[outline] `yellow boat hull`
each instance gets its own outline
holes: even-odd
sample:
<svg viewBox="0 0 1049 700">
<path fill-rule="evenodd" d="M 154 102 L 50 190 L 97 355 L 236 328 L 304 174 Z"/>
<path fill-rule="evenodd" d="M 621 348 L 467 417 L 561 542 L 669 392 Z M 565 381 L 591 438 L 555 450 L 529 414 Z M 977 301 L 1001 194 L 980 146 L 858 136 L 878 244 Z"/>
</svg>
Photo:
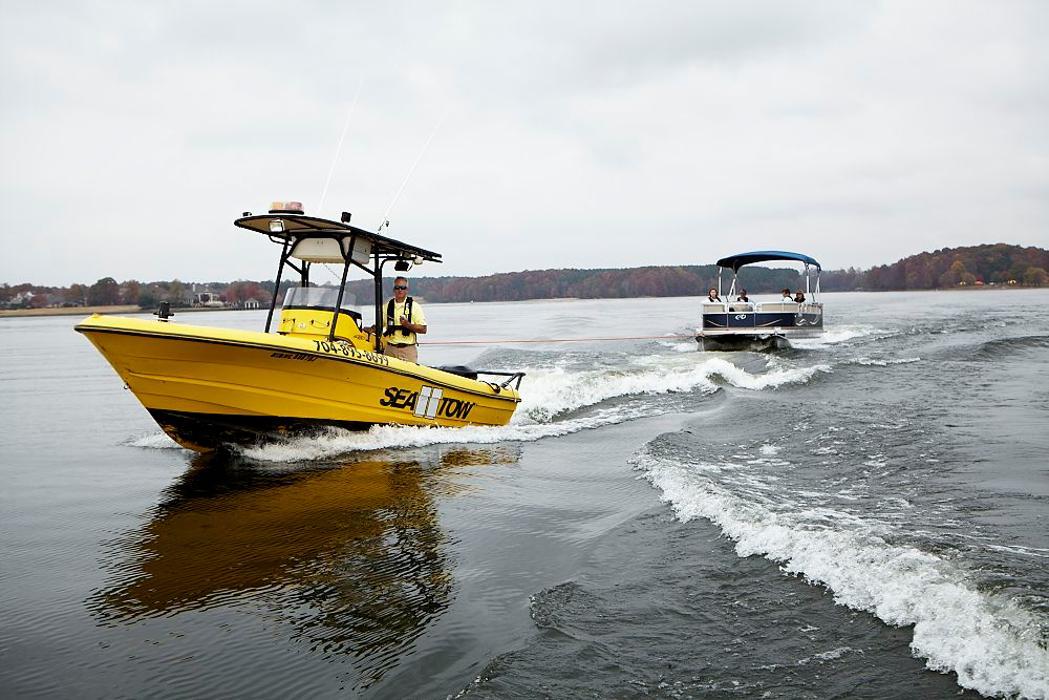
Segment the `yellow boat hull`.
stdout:
<svg viewBox="0 0 1049 700">
<path fill-rule="evenodd" d="M 365 350 L 346 340 L 329 341 L 322 336 L 297 336 L 195 326 L 142 319 L 94 315 L 76 326 L 98 349 L 167 434 L 184 447 L 205 452 L 230 443 L 255 443 L 325 426 L 361 429 L 380 424 L 456 427 L 471 425 L 506 425 L 520 400 L 515 390 Z"/>
</svg>

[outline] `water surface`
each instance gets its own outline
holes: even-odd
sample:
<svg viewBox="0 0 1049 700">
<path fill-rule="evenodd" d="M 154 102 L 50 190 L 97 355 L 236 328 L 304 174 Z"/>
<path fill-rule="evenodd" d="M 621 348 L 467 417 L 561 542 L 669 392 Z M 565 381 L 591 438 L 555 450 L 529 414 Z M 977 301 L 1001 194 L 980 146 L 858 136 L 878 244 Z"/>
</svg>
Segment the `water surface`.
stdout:
<svg viewBox="0 0 1049 700">
<path fill-rule="evenodd" d="M 947 697 L 962 694 L 1049 696 L 1049 292 L 1008 290 L 965 293 L 827 294 L 827 335 L 779 354 L 703 353 L 690 338 L 697 299 L 427 305 L 432 341 L 657 336 L 641 340 L 423 346 L 424 362 L 526 370 L 522 405 L 510 427 L 454 430 L 384 428 L 358 434 L 343 432 L 216 457 L 193 455 L 168 440 L 68 318 L 0 319 L 0 549 L 4 604 L 0 609 L 0 694 L 7 696 L 163 697 L 308 695 L 380 697 Z M 179 316 L 178 322 L 260 328 L 264 313 L 220 312 Z"/>
</svg>

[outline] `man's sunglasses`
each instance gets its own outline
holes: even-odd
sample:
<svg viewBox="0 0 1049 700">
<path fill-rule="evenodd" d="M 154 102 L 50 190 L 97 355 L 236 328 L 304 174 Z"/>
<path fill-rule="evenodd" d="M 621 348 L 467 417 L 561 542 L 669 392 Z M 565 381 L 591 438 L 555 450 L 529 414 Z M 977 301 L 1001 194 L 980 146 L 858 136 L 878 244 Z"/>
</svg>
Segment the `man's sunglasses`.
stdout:
<svg viewBox="0 0 1049 700">
<path fill-rule="evenodd" d="M 403 285 L 395 285 L 392 289 L 399 290 L 407 290 L 409 286 Z"/>
</svg>

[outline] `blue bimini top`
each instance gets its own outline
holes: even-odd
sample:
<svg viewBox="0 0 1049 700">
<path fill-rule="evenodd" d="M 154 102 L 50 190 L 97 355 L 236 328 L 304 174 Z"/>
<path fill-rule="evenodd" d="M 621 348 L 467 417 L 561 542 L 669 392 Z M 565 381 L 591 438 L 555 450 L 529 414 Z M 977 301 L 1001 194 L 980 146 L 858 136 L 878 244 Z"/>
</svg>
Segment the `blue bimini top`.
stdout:
<svg viewBox="0 0 1049 700">
<path fill-rule="evenodd" d="M 717 261 L 718 267 L 729 268 L 736 272 L 743 266 L 764 261 L 779 260 L 799 261 L 809 265 L 815 266 L 817 270 L 821 270 L 821 266 L 814 258 L 800 253 L 784 251 L 753 251 L 726 257 Z"/>
</svg>

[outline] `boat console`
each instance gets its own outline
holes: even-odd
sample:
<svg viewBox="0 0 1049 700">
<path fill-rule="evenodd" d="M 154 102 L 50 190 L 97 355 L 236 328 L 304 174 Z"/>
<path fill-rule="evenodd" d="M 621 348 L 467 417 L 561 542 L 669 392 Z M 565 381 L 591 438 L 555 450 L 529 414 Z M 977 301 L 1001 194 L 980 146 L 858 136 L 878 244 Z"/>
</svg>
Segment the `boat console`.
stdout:
<svg viewBox="0 0 1049 700">
<path fill-rule="evenodd" d="M 292 287 L 287 290 L 282 306 L 281 316 L 277 328 L 278 333 L 284 335 L 327 336 L 352 342 L 359 336 L 363 341 L 365 337 L 362 331 L 362 315 L 352 308 L 357 304 L 354 295 L 344 288 L 341 298 L 337 287 Z M 368 349 L 366 339 L 361 349 Z M 332 333 L 333 318 L 336 324 Z"/>
</svg>

